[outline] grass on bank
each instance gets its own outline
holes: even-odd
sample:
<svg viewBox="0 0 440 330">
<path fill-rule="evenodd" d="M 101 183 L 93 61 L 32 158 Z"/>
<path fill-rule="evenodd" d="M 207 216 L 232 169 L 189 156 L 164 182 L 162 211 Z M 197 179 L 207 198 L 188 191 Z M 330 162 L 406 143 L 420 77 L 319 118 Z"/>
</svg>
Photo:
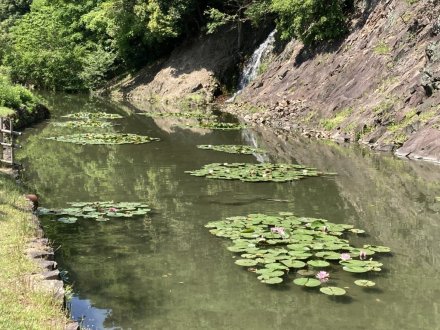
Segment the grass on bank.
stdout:
<svg viewBox="0 0 440 330">
<path fill-rule="evenodd" d="M 8 175 L 0 173 L 0 293 L 0 329 L 26 330 L 31 329 L 35 330 L 64 329 L 66 318 L 61 306 L 57 305 L 50 295 L 37 289 L 30 283 L 28 275 L 39 270 L 37 265 L 25 255 L 25 244 L 35 233 L 35 227 L 32 221 L 32 215 L 28 209 L 28 205 L 17 185 Z"/>
</svg>

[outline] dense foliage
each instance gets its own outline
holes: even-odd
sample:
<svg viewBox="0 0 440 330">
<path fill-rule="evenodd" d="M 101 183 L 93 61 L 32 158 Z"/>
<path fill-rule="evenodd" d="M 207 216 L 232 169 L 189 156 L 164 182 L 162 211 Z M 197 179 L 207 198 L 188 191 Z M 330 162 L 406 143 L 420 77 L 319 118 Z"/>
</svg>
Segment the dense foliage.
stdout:
<svg viewBox="0 0 440 330">
<path fill-rule="evenodd" d="M 30 91 L 23 87 L 19 85 L 12 84 L 9 78 L 5 75 L 0 73 L 0 109 L 5 108 L 17 110 L 17 109 L 21 109 L 29 111 L 32 111 L 38 102 L 38 99 Z"/>
<path fill-rule="evenodd" d="M 14 81 L 47 89 L 77 90 L 94 88 L 110 77 L 120 72 L 137 68 L 157 58 L 170 50 L 178 40 L 194 35 L 200 31 L 213 32 L 225 24 L 236 24 L 240 32 L 243 22 L 250 21 L 257 25 L 264 19 L 275 19 L 281 36 L 285 39 L 295 37 L 309 43 L 338 38 L 346 31 L 347 0 L 230 0 L 224 1 L 212 0 L 35 0 L 0 0 L 0 65 L 7 66 Z"/>
</svg>

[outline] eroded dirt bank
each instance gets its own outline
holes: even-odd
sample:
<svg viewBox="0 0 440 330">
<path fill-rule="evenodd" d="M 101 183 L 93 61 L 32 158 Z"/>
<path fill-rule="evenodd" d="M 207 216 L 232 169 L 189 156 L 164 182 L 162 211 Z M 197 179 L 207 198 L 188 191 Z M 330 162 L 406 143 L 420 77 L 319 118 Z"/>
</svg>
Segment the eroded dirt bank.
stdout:
<svg viewBox="0 0 440 330">
<path fill-rule="evenodd" d="M 246 54 L 251 53 L 264 39 L 270 31 L 270 26 L 263 28 L 258 31 L 249 26 L 245 25 L 239 43 L 237 31 L 233 26 L 229 26 L 212 35 L 202 35 L 192 40 L 187 41 L 179 46 L 166 58 L 144 68 L 135 74 L 118 78 L 98 93 L 104 95 L 109 95 L 114 99 L 125 99 L 135 102 L 180 102 L 184 100 L 200 103 L 212 101 L 214 97 L 222 93 L 226 85 L 234 84 L 239 70 L 238 64 Z"/>
</svg>

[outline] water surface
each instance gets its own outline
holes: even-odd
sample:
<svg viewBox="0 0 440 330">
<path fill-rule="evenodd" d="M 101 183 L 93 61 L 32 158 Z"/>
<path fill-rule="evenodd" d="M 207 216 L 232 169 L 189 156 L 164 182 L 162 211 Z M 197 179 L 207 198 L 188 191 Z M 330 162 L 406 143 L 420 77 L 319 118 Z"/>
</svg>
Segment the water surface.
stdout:
<svg viewBox="0 0 440 330">
<path fill-rule="evenodd" d="M 24 183 L 40 195 L 43 207 L 64 208 L 67 202 L 104 200 L 148 202 L 155 212 L 145 219 L 114 220 L 103 223 L 85 220 L 69 225 L 45 219 L 43 225 L 48 237 L 58 247 L 56 257 L 61 268 L 67 271 L 69 282 L 73 284 L 74 294 L 71 304 L 73 317 L 93 329 L 440 329 L 438 274 L 439 270 L 440 204 L 434 200 L 440 194 L 440 165 L 405 161 L 386 154 L 375 154 L 355 146 L 342 146 L 329 142 L 304 140 L 276 134 L 266 130 L 218 131 L 178 128 L 175 120 L 150 118 L 136 114 L 136 109 L 83 96 L 53 95 L 47 97 L 55 122 L 64 114 L 80 111 L 103 111 L 121 114 L 125 119 L 116 121 L 114 131 L 136 133 L 160 138 L 161 142 L 138 145 L 106 146 L 81 146 L 45 140 L 47 136 L 68 133 L 67 129 L 52 126 L 50 120 L 26 131 L 21 142 L 25 147 L 18 154 L 25 168 Z M 322 217 L 337 223 L 349 223 L 366 230 L 370 236 L 356 240 L 358 244 L 370 243 L 391 246 L 394 255 L 382 258 L 385 270 L 375 278 L 377 288 L 366 290 L 356 287 L 351 274 L 337 272 L 332 275 L 340 285 L 349 287 L 348 298 L 332 299 L 317 292 L 303 290 L 290 282 L 280 286 L 268 286 L 260 283 L 253 274 L 234 264 L 234 255 L 226 249 L 230 242 L 211 235 L 204 226 L 207 222 L 231 216 L 253 213 L 275 213 L 289 210 L 300 216 Z M 256 162 L 263 161 L 298 163 L 337 173 L 334 177 L 307 178 L 293 183 L 246 183 L 199 178 L 183 173 L 213 162 Z M 196 144 L 251 144 L 268 150 L 268 154 L 260 157 L 235 155 L 196 149 Z"/>
</svg>

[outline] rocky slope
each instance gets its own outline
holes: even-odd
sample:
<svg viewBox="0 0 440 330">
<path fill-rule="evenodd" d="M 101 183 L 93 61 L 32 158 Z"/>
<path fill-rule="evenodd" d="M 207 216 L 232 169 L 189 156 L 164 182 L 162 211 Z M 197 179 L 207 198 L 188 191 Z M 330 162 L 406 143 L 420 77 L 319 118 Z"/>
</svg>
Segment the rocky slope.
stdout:
<svg viewBox="0 0 440 330">
<path fill-rule="evenodd" d="M 271 62 L 264 65 L 265 71 L 242 92 L 234 104 L 226 107 L 230 111 L 253 123 L 280 128 L 290 131 L 299 131 L 308 136 L 331 138 L 342 141 L 356 141 L 377 150 L 392 151 L 401 156 L 440 162 L 440 0 L 355 0 L 356 12 L 352 17 L 350 32 L 345 39 L 339 42 L 310 50 L 294 39 L 273 56 Z M 168 58 L 145 69 L 133 76 L 126 77 L 110 84 L 106 91 L 115 98 L 124 98 L 137 105 L 153 100 L 198 102 L 212 99 L 223 91 L 222 85 L 236 81 L 237 64 L 240 59 L 240 52 L 250 53 L 269 34 L 269 30 L 257 33 L 249 29 L 244 39 L 246 43 L 239 50 L 235 29 L 228 28 L 215 35 L 204 36 L 181 45 Z"/>
<path fill-rule="evenodd" d="M 358 15 L 353 21 L 351 32 L 341 43 L 313 50 L 307 49 L 298 41 L 291 41 L 269 66 L 267 70 L 243 91 L 237 104 L 229 108 L 249 121 L 290 130 L 300 129 L 306 135 L 332 138 L 344 141 L 358 141 L 379 150 L 394 150 L 398 155 L 440 162 L 440 2 L 436 0 L 388 0 L 359 2 Z"/>
<path fill-rule="evenodd" d="M 241 60 L 241 56 L 252 52 L 266 36 L 269 30 L 263 29 L 256 31 L 248 25 L 243 27 L 243 40 L 238 44 L 237 30 L 232 26 L 222 28 L 218 33 L 210 35 L 203 35 L 193 40 L 189 40 L 176 48 L 168 58 L 146 67 L 136 74 L 118 78 L 117 81 L 113 81 L 99 94 L 109 94 L 116 99 L 127 99 L 137 103 L 147 101 L 166 101 L 162 103 L 186 100 L 196 102 L 212 101 L 216 95 L 221 93 L 221 86 L 232 84 L 238 71 L 238 64 Z"/>
</svg>

